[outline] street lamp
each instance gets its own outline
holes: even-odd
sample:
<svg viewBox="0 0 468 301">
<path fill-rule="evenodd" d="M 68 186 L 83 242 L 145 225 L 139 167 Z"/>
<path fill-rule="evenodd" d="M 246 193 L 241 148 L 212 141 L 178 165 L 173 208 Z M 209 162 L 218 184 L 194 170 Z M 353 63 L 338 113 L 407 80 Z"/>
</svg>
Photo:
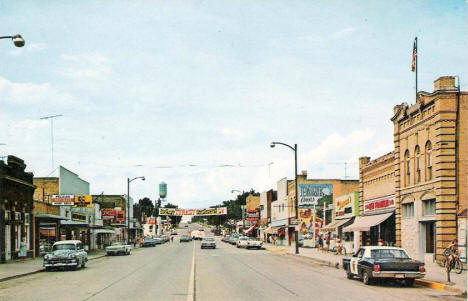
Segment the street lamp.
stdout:
<svg viewBox="0 0 468 301">
<path fill-rule="evenodd" d="M 241 205 L 242 214 L 243 228 L 243 232 L 245 229 L 245 207 L 246 207 L 245 205 Z M 232 192 L 230 193 L 238 192 L 242 194 L 244 194 L 244 191 L 240 192 L 242 191 L 234 189 L 230 191 Z"/>
<path fill-rule="evenodd" d="M 0 36 L 0 39 L 12 39 L 13 42 L 16 47 L 23 47 L 25 45 L 25 41 L 22 37 L 21 35 L 17 34 L 13 36 Z"/>
<path fill-rule="evenodd" d="M 298 220 L 298 196 L 297 169 L 297 144 L 294 144 L 294 147 L 284 143 L 280 142 L 271 142 L 269 147 L 274 148 L 278 143 L 278 145 L 282 145 L 287 147 L 294 151 L 295 165 L 295 219 Z M 296 248 L 295 253 L 299 255 L 299 233 L 297 227 L 295 230 L 295 244 Z"/>
<path fill-rule="evenodd" d="M 130 193 L 129 195 L 130 187 L 130 183 L 135 180 L 138 179 L 142 179 L 140 180 L 145 181 L 145 177 L 143 176 L 139 176 L 141 177 L 136 177 L 132 179 L 128 178 L 127 179 L 127 229 L 128 227 L 127 236 L 127 244 L 131 243 L 130 242 L 129 240 L 130 228 Z"/>
</svg>

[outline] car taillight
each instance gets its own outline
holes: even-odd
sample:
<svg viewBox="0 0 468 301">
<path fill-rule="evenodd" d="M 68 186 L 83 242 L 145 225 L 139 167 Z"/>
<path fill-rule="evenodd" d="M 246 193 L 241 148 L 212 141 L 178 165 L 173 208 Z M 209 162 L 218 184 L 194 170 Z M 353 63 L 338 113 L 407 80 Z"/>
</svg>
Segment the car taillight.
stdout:
<svg viewBox="0 0 468 301">
<path fill-rule="evenodd" d="M 373 266 L 373 271 L 376 272 L 380 272 L 380 265 L 377 264 Z"/>
<path fill-rule="evenodd" d="M 419 265 L 419 272 L 424 273 L 425 272 L 425 268 L 422 264 L 420 267 Z"/>
</svg>

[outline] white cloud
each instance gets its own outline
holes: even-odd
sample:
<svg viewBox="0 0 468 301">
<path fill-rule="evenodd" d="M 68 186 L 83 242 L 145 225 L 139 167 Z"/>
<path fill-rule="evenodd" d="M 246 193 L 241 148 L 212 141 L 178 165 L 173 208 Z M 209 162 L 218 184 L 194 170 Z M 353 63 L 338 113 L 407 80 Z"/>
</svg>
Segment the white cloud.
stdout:
<svg viewBox="0 0 468 301">
<path fill-rule="evenodd" d="M 34 83 L 16 83 L 4 78 L 0 77 L 0 103 L 6 103 L 18 105 L 39 105 L 43 106 L 48 104 L 67 105 L 74 103 L 73 97 L 69 94 L 60 92 L 49 83 L 38 84 Z"/>
<path fill-rule="evenodd" d="M 229 128 L 224 128 L 219 131 L 221 135 L 228 137 L 230 137 L 239 138 L 244 137 L 245 134 L 241 131 L 235 129 Z"/>
<path fill-rule="evenodd" d="M 98 53 L 85 53 L 87 54 L 73 55 L 69 55 L 63 54 L 60 56 L 64 64 L 63 70 L 60 72 L 64 75 L 77 79 L 103 79 L 110 74 L 112 69 L 110 64 L 110 60 L 106 57 Z"/>
<path fill-rule="evenodd" d="M 9 51 L 10 54 L 16 56 L 23 54 L 25 51 L 32 52 L 40 52 L 46 49 L 47 49 L 47 44 L 43 43 L 28 43 L 26 40 L 26 44 L 24 47 L 18 48 L 15 47 L 14 49 Z"/>
<path fill-rule="evenodd" d="M 356 28 L 352 27 L 347 27 L 332 34 L 332 38 L 336 40 L 342 39 L 349 36 L 355 32 L 356 30 Z"/>
</svg>

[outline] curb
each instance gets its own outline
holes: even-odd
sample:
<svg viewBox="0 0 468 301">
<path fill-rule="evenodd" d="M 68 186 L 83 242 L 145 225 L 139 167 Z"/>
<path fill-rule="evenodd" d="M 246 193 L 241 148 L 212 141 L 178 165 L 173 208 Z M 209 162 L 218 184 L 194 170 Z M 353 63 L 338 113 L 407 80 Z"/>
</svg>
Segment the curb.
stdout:
<svg viewBox="0 0 468 301">
<path fill-rule="evenodd" d="M 422 279 L 415 279 L 415 284 L 431 288 L 436 290 L 449 292 L 458 294 L 459 295 L 465 295 L 466 297 L 466 291 L 461 290 L 435 281 L 426 280 Z M 334 267 L 338 270 L 343 265 L 338 262 L 334 263 L 330 261 L 313 258 L 305 256 L 287 253 L 285 254 L 294 257 L 298 257 L 311 260 L 318 263 L 327 265 L 329 267 Z"/>
</svg>

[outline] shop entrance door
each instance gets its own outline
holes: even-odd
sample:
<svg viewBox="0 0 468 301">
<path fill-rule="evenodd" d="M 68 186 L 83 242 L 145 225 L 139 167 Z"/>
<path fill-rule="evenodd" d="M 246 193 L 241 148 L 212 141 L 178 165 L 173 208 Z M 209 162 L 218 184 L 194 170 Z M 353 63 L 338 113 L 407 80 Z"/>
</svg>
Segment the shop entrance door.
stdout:
<svg viewBox="0 0 468 301">
<path fill-rule="evenodd" d="M 435 249 L 435 222 L 428 222 L 426 223 L 425 224 L 425 238 L 426 244 L 425 249 L 425 253 L 434 253 Z"/>
<path fill-rule="evenodd" d="M 10 225 L 5 225 L 5 252 L 6 256 L 5 259 L 6 261 L 11 260 L 11 230 Z"/>
</svg>

